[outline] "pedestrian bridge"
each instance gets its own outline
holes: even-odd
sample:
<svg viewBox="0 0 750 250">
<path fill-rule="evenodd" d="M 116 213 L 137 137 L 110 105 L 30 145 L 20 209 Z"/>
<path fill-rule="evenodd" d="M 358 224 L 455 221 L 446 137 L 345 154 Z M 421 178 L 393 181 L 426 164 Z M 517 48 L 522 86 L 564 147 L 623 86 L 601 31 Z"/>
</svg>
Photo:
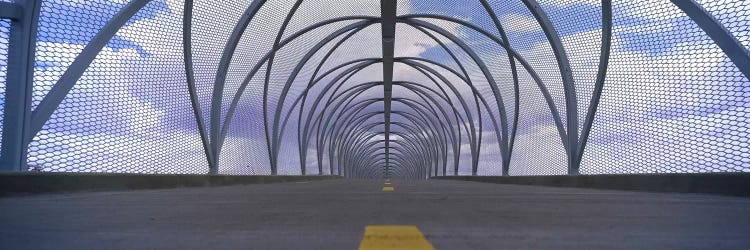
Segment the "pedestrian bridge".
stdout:
<svg viewBox="0 0 750 250">
<path fill-rule="evenodd" d="M 423 249 L 652 248 L 747 249 L 750 226 L 750 134 L 750 2 L 715 0 L 514 0 L 510 1 L 362 0 L 91 0 L 0 0 L 0 196 L 0 248 L 16 249 L 248 248 L 255 249 Z"/>
</svg>

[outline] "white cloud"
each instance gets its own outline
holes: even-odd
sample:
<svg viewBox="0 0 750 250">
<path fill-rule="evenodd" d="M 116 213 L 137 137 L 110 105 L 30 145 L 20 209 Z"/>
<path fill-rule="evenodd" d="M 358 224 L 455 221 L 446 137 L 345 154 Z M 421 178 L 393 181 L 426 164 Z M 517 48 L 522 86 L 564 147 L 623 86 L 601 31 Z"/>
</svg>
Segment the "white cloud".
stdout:
<svg viewBox="0 0 750 250">
<path fill-rule="evenodd" d="M 502 16 L 502 22 L 505 26 L 504 27 L 507 31 L 516 32 L 534 32 L 541 31 L 541 28 L 537 21 L 533 17 L 516 13 L 513 13 Z"/>
<path fill-rule="evenodd" d="M 155 109 L 151 103 L 141 103 L 140 105 L 136 105 L 135 109 L 132 113 L 128 113 L 128 126 L 133 133 L 138 134 L 143 134 L 149 132 L 148 129 L 156 127 L 159 125 L 161 119 L 164 115 L 165 111 L 157 109 Z"/>
</svg>

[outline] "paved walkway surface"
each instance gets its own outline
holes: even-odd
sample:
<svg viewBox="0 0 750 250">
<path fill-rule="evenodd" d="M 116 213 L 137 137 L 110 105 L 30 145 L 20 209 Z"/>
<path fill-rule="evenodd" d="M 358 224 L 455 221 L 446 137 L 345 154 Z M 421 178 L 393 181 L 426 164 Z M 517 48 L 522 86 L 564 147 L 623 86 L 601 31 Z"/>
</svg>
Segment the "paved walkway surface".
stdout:
<svg viewBox="0 0 750 250">
<path fill-rule="evenodd" d="M 362 243 L 366 227 L 379 225 L 410 226 L 417 227 L 396 227 L 415 234 L 421 233 L 430 244 L 421 241 L 414 244 L 431 245 L 436 249 L 750 249 L 750 198 L 689 194 L 672 194 L 506 185 L 453 181 L 407 181 L 393 180 L 390 186 L 380 180 L 334 180 L 311 182 L 203 188 L 187 188 L 160 190 L 82 193 L 0 198 L 0 249 L 357 249 L 362 246 L 379 244 Z M 395 227 L 370 227 L 368 231 L 388 230 Z M 382 191 L 385 186 L 393 187 L 394 191 Z"/>
</svg>

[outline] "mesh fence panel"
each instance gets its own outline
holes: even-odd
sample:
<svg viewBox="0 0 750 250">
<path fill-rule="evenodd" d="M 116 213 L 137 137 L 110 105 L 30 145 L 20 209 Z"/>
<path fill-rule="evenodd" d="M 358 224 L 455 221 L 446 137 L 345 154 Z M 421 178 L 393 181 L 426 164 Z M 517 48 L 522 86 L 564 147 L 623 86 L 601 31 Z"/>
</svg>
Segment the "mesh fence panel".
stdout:
<svg viewBox="0 0 750 250">
<path fill-rule="evenodd" d="M 397 6 L 394 78 L 394 138 L 405 141 L 393 153 L 415 159 L 400 159 L 397 172 L 414 177 L 435 167 L 453 170 L 454 150 L 460 150 L 458 174 L 471 174 L 476 163 L 478 175 L 501 175 L 504 161 L 494 125 L 505 135 L 515 134 L 509 168 L 511 175 L 567 174 L 568 157 L 561 133 L 580 135 L 594 91 L 602 40 L 602 7 L 599 1 L 539 0 L 539 6 L 523 1 L 459 1 L 450 4 L 434 0 L 399 0 Z M 354 177 L 374 177 L 383 164 L 361 159 L 382 152 L 382 141 L 367 148 L 362 145 L 383 139 L 384 126 L 381 113 L 353 124 L 348 128 L 367 130 L 347 137 L 332 132 L 359 102 L 375 100 L 358 114 L 383 111 L 382 62 L 382 34 L 379 1 L 303 1 L 297 8 L 294 1 L 266 1 L 245 26 L 237 24 L 253 0 L 194 1 L 191 37 L 197 100 L 219 171 L 223 174 L 272 174 L 272 165 L 278 174 L 331 174 L 342 168 Z M 613 37 L 607 76 L 580 169 L 582 174 L 720 172 L 750 171 L 747 123 L 750 81 L 723 51 L 695 22 L 669 0 L 614 1 Z M 76 172 L 204 173 L 210 171 L 188 93 L 182 42 L 184 0 L 152 0 L 111 37 L 28 147 L 29 170 Z M 39 19 L 31 108 L 35 110 L 98 32 L 130 3 L 126 1 L 89 1 L 43 0 Z M 746 48 L 750 46 L 749 5 L 742 1 L 697 1 Z M 0 19 L 0 94 L 4 94 L 10 21 Z M 433 149 L 406 145 L 408 140 L 418 143 L 434 140 L 450 144 L 429 166 L 419 161 Z M 564 59 L 568 60 L 575 102 L 565 88 Z M 374 62 L 360 71 L 352 71 L 356 60 Z M 414 83 L 427 86 L 422 94 L 405 86 Z M 269 57 L 277 36 L 284 44 Z M 577 127 L 566 127 L 572 114 L 577 114 Z M 504 46 L 505 39 L 518 58 L 512 59 Z M 517 66 L 518 97 L 511 65 Z M 334 19 L 340 19 L 310 30 L 308 26 Z M 433 123 L 454 127 L 434 131 Z M 424 110 L 408 105 L 409 100 L 416 100 Z M 491 116 L 500 120 L 503 111 L 506 119 L 493 124 Z M 455 141 L 447 135 L 460 131 Z M 343 95 L 354 89 L 359 95 Z M 512 127 L 517 114 L 518 127 Z M 370 88 L 355 89 L 370 83 Z"/>
<path fill-rule="evenodd" d="M 207 169 L 199 138 L 196 133 L 194 120 L 184 82 L 184 69 L 181 46 L 182 26 L 182 4 L 175 2 L 153 1 L 140 10 L 117 34 L 98 55 L 29 146 L 29 168 L 47 171 L 101 172 L 172 173 L 206 173 Z M 35 85 L 37 97 L 42 95 L 41 91 L 55 83 L 56 76 L 65 71 L 71 60 L 83 46 L 111 16 L 105 14 L 117 12 L 120 7 L 109 2 L 66 3 L 45 1 L 40 21 L 39 48 L 37 54 L 38 64 L 44 64 L 50 67 L 38 67 Z M 91 22 L 82 22 L 77 16 L 91 16 Z M 61 26 L 73 27 L 62 30 Z M 73 38 L 83 39 L 76 42 Z"/>
<path fill-rule="evenodd" d="M 7 19 L 0 19 L 0 146 L 2 146 L 2 137 L 3 125 L 5 109 L 5 102 L 6 82 L 8 63 L 8 55 L 10 32 L 10 26 L 11 22 Z"/>
<path fill-rule="evenodd" d="M 658 173 L 747 171 L 749 164 L 747 156 L 747 91 L 748 81 L 712 40 L 691 20 L 667 1 L 649 1 L 621 4 L 623 11 L 615 13 L 614 26 L 621 27 L 614 35 L 615 45 L 610 63 L 607 81 L 582 168 L 584 173 L 600 174 L 605 173 Z M 641 20 L 636 22 L 628 15 L 637 15 Z"/>
</svg>

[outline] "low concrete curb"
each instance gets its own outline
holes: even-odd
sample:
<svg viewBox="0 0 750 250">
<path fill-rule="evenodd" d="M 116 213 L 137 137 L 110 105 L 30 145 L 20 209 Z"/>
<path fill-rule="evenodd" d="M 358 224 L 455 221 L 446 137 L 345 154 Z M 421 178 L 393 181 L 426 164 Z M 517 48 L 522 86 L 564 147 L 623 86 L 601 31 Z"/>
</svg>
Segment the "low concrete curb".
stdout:
<svg viewBox="0 0 750 250">
<path fill-rule="evenodd" d="M 456 176 L 432 177 L 435 179 L 473 181 L 506 184 L 535 185 L 547 186 L 587 188 L 643 191 L 666 192 L 699 193 L 706 193 L 739 196 L 750 196 L 750 173 L 700 173 L 698 174 L 638 174 L 614 175 L 538 176 Z"/>
<path fill-rule="evenodd" d="M 339 176 L 241 176 L 219 175 L 161 175 L 139 174 L 110 174 L 88 173 L 0 173 L 0 196 L 12 195 L 81 191 L 102 191 L 148 189 L 157 189 L 183 187 L 197 187 L 238 185 L 272 183 L 309 181 L 339 179 Z"/>
</svg>

